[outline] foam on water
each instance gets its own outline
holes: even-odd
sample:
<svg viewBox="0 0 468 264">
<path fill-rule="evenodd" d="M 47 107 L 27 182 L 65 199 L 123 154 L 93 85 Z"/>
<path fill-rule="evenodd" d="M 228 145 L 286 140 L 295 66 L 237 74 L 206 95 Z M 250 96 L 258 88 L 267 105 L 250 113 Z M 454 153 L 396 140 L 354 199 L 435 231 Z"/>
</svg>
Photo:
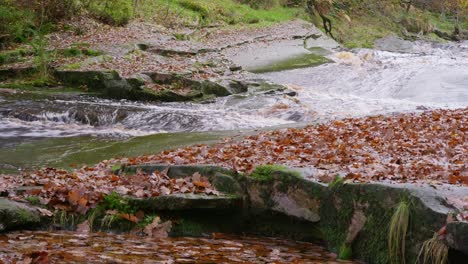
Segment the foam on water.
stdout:
<svg viewBox="0 0 468 264">
<path fill-rule="evenodd" d="M 292 124 L 296 122 L 318 122 L 337 118 L 352 117 L 410 111 L 432 108 L 456 108 L 468 106 L 468 42 L 441 44 L 419 42 L 412 44 L 411 53 L 403 53 L 364 49 L 359 49 L 348 52 L 337 52 L 329 56 L 336 62 L 315 67 L 263 74 L 260 76 L 287 85 L 298 92 L 298 96 L 293 98 L 281 95 L 254 94 L 219 98 L 212 104 L 175 103 L 155 104 L 100 99 L 87 97 L 70 100 L 59 99 L 23 100 L 0 98 L 0 138 L 25 137 L 69 137 L 81 135 L 89 135 L 119 137 L 130 137 L 169 132 L 178 132 L 250 129 Z"/>
<path fill-rule="evenodd" d="M 235 106 L 227 107 L 220 99 L 220 103 L 203 105 L 199 104 L 162 104 L 158 105 L 137 103 L 125 101 L 102 100 L 93 98 L 86 98 L 82 100 L 27 101 L 29 102 L 5 101 L 0 106 L 0 138 L 21 137 L 69 137 L 81 135 L 112 136 L 129 137 L 169 132 L 211 131 L 216 130 L 232 130 L 249 129 L 293 123 L 280 118 L 259 116 L 249 110 L 241 110 Z"/>
<path fill-rule="evenodd" d="M 414 43 L 413 53 L 401 53 L 363 49 L 356 50 L 352 52 L 342 52 L 334 53 L 331 57 L 336 63 L 323 65 L 315 68 L 300 69 L 284 72 L 264 74 L 270 80 L 284 84 L 291 84 L 300 89 L 298 98 L 301 103 L 320 114 L 326 114 L 336 117 L 357 116 L 407 111 L 430 108 L 456 108 L 468 106 L 468 45 L 465 43 L 438 45 L 424 43 Z"/>
</svg>

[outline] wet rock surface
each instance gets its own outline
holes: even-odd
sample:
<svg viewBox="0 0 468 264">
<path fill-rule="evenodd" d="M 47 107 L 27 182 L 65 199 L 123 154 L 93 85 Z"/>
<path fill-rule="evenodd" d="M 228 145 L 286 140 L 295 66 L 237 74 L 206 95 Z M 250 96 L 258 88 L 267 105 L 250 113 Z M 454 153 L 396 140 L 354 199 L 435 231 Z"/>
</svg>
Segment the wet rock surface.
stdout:
<svg viewBox="0 0 468 264">
<path fill-rule="evenodd" d="M 172 235 L 182 236 L 187 235 L 199 236 L 205 233 L 220 232 L 238 233 L 243 232 L 259 235 L 277 236 L 309 241 L 324 241 L 331 251 L 340 253 L 345 244 L 353 256 L 369 263 L 388 263 L 389 257 L 387 242 L 391 218 L 401 201 L 408 201 L 411 219 L 408 229 L 406 255 L 408 260 L 414 261 L 418 257 L 420 245 L 446 224 L 447 214 L 465 210 L 453 201 L 466 196 L 466 187 L 448 186 L 443 185 L 435 189 L 430 186 L 418 186 L 414 184 L 350 183 L 338 180 L 328 185 L 304 179 L 294 171 L 277 170 L 258 178 L 247 177 L 219 167 L 206 165 L 184 166 L 159 164 L 135 166 L 115 166 L 114 172 L 131 178 L 134 173 L 164 170 L 169 178 L 176 180 L 197 173 L 204 174 L 215 188 L 223 193 L 217 196 L 207 196 L 203 194 L 188 194 L 166 195 L 149 198 L 137 198 L 129 196 L 125 199 L 131 207 L 146 213 L 156 213 L 165 221 L 173 221 Z M 466 253 L 466 222 L 454 222 L 447 225 L 447 244 L 462 255 Z M 3 199 L 4 207 L 22 211 L 25 205 Z M 14 213 L 3 213 L 3 222 L 8 223 L 17 218 Z M 39 223 L 37 212 L 32 219 L 25 223 Z M 8 230 L 21 229 L 22 225 L 9 225 Z M 31 212 L 35 210 L 28 207 Z"/>
<path fill-rule="evenodd" d="M 220 210 L 225 209 L 233 209 L 233 210 L 242 208 L 242 199 L 235 196 L 211 196 L 191 194 L 176 194 L 144 199 L 129 199 L 129 203 L 133 206 L 149 212 L 153 210 L 188 210 L 211 209 L 216 209 Z"/>
<path fill-rule="evenodd" d="M 468 255 L 468 223 L 464 222 L 455 222 L 447 224 L 447 232 L 446 239 L 448 246 L 452 248 L 460 251 L 467 255 Z"/>
<path fill-rule="evenodd" d="M 39 226 L 41 223 L 41 216 L 39 212 L 36 208 L 27 205 L 27 204 L 11 201 L 5 198 L 0 198 L 0 233 L 10 231 L 10 230 L 27 229 L 33 228 Z"/>
<path fill-rule="evenodd" d="M 409 53 L 414 52 L 413 46 L 411 41 L 405 40 L 399 37 L 394 35 L 391 35 L 384 38 L 380 39 L 375 42 L 375 48 L 386 51 L 395 52 L 402 52 Z"/>
</svg>

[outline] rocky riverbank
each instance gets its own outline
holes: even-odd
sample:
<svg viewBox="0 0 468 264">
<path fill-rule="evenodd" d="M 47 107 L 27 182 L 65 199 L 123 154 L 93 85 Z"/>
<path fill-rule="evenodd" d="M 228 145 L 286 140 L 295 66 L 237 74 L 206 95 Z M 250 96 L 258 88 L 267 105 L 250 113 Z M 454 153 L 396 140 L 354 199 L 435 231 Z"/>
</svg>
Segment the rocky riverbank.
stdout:
<svg viewBox="0 0 468 264">
<path fill-rule="evenodd" d="M 286 87 L 260 80 L 248 72 L 242 70 L 244 66 L 249 69 L 264 67 L 276 70 L 279 62 L 281 69 L 304 67 L 325 63 L 329 60 L 306 49 L 308 39 L 322 39 L 334 48 L 338 45 L 328 38 L 311 24 L 300 20 L 296 20 L 261 29 L 232 30 L 204 29 L 197 31 L 182 30 L 177 32 L 146 24 L 136 23 L 123 28 L 116 28 L 94 23 L 95 28 L 82 35 L 74 35 L 67 32 L 54 33 L 49 38 L 50 48 L 58 51 L 56 59 L 49 64 L 51 74 L 60 85 L 75 87 L 100 94 L 108 98 L 147 101 L 173 102 L 188 101 L 206 102 L 214 98 L 244 93 L 250 90 L 269 92 L 276 92 L 294 95 L 293 91 L 288 91 Z M 16 78 L 28 76 L 36 71 L 32 57 L 12 57 L 10 62 L 0 66 L 0 78 L 3 82 L 2 87 L 9 88 L 9 84 L 14 83 Z M 75 21 L 77 27 L 89 27 L 90 21 Z M 242 59 L 246 51 L 257 53 L 255 58 Z M 265 51 L 265 46 L 277 53 L 283 53 L 282 57 L 272 56 L 271 51 Z M 192 37 L 198 41 L 190 41 Z"/>
<path fill-rule="evenodd" d="M 85 167 L 71 171 L 49 168 L 17 176 L 1 176 L 0 181 L 2 208 L 0 216 L 3 231 L 20 230 L 24 228 L 47 228 L 74 229 L 89 225 L 89 230 L 110 230 L 140 232 L 148 225 L 162 234 L 178 236 L 199 236 L 212 233 L 246 233 L 271 236 L 281 236 L 298 240 L 321 242 L 345 260 L 353 257 L 371 263 L 387 263 L 392 260 L 413 262 L 419 258 L 432 258 L 447 257 L 455 264 L 466 258 L 467 198 L 468 191 L 464 163 L 466 109 L 428 111 L 422 114 L 405 114 L 344 120 L 305 128 L 268 132 L 211 146 L 198 145 L 148 156 L 107 160 L 93 167 Z M 261 165 L 274 163 L 291 165 L 292 169 L 279 165 Z M 436 246 L 439 250 L 436 256 L 431 249 Z M 189 164 L 214 164 L 219 165 L 193 165 Z"/>
<path fill-rule="evenodd" d="M 343 259 L 356 258 L 371 263 L 388 263 L 394 253 L 389 250 L 388 240 L 400 225 L 408 225 L 407 230 L 400 234 L 404 238 L 401 245 L 395 259 L 413 261 L 417 259 L 422 245 L 433 237 L 434 231 L 438 230 L 438 241 L 447 247 L 452 263 L 459 263 L 468 253 L 466 249 L 466 229 L 468 225 L 464 220 L 464 210 L 456 200 L 463 202 L 468 191 L 467 187 L 442 185 L 435 187 L 430 184 L 387 184 L 375 183 L 363 184 L 349 183 L 339 178 L 327 185 L 305 179 L 304 175 L 284 167 L 266 166 L 258 168 L 251 177 L 246 177 L 235 172 L 213 166 L 189 166 L 140 165 L 127 167 L 114 167 L 114 178 L 131 182 L 134 176 L 136 181 L 142 173 L 152 174 L 162 170 L 174 183 L 195 175 L 205 175 L 209 181 L 202 184 L 194 182 L 195 186 L 212 186 L 218 191 L 210 193 L 189 194 L 190 190 L 180 194 L 172 187 L 167 188 L 167 192 L 154 197 L 144 197 L 144 190 L 127 190 L 118 186 L 119 196 L 112 194 L 113 199 L 105 198 L 97 208 L 113 205 L 118 208 L 98 213 L 94 210 L 84 215 L 62 212 L 50 213 L 51 206 L 29 205 L 0 198 L 1 205 L 0 214 L 2 230 L 7 231 L 36 228 L 44 229 L 49 227 L 73 229 L 89 225 L 89 230 L 113 230 L 138 232 L 146 218 L 141 216 L 157 216 L 162 221 L 152 226 L 156 231 L 176 236 L 200 236 L 213 233 L 242 233 L 283 237 L 304 241 L 323 242 Z M 26 197 L 33 204 L 34 198 L 43 203 L 42 193 L 53 191 L 47 186 L 24 186 L 7 192 L 12 197 Z M 73 191 L 63 195 L 65 204 L 79 207 L 80 199 L 90 203 L 85 193 L 75 199 Z M 401 215 L 398 209 L 403 203 L 408 206 L 409 215 Z M 407 222 L 395 224 L 392 220 L 396 216 Z M 107 222 L 110 214 L 118 215 L 112 222 Z M 31 196 L 35 192 L 39 196 Z"/>
</svg>

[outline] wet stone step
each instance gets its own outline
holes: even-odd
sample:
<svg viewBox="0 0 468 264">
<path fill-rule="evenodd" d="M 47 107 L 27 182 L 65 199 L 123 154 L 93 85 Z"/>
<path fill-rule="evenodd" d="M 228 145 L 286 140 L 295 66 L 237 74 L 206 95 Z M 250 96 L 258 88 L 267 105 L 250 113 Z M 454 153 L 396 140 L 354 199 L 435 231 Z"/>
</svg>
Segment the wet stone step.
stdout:
<svg viewBox="0 0 468 264">
<path fill-rule="evenodd" d="M 25 204 L 9 200 L 5 198 L 0 198 L 0 233 L 2 232 L 24 228 L 33 228 L 41 224 L 41 215 L 39 211 L 35 208 L 29 206 Z"/>
<path fill-rule="evenodd" d="M 230 195 L 210 196 L 202 194 L 174 194 L 172 195 L 167 195 L 143 199 L 137 198 L 129 198 L 127 199 L 130 205 L 135 208 L 138 208 L 144 211 L 174 210 L 183 210 L 206 209 L 212 209 L 216 210 L 221 209 L 237 209 L 243 207 L 243 201 L 241 197 Z"/>
</svg>

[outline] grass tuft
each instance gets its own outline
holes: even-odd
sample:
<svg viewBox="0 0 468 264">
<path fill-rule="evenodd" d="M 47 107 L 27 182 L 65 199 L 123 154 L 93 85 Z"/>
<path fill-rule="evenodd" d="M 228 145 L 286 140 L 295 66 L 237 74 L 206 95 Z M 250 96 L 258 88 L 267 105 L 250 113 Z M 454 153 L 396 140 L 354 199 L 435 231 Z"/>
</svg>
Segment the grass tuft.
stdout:
<svg viewBox="0 0 468 264">
<path fill-rule="evenodd" d="M 448 257 L 448 247 L 442 241 L 438 239 L 437 234 L 435 234 L 432 238 L 424 242 L 420 250 L 417 263 L 426 263 L 439 264 L 443 264 L 447 263 Z"/>
<path fill-rule="evenodd" d="M 287 167 L 282 165 L 259 165 L 261 166 L 257 166 L 253 172 L 253 173 L 249 176 L 258 180 L 266 181 L 272 179 L 272 175 L 277 172 L 284 172 L 289 173 L 293 176 L 296 177 L 301 178 L 301 176 L 299 172 L 291 170 Z"/>
<path fill-rule="evenodd" d="M 388 247 L 390 263 L 405 264 L 406 237 L 407 231 L 408 231 L 410 212 L 410 206 L 408 202 L 402 200 L 399 204 L 391 219 L 389 228 L 388 239 Z"/>
<path fill-rule="evenodd" d="M 338 256 L 338 259 L 343 260 L 351 260 L 352 258 L 352 250 L 351 246 L 344 244 L 340 247 L 340 248 Z"/>
</svg>

